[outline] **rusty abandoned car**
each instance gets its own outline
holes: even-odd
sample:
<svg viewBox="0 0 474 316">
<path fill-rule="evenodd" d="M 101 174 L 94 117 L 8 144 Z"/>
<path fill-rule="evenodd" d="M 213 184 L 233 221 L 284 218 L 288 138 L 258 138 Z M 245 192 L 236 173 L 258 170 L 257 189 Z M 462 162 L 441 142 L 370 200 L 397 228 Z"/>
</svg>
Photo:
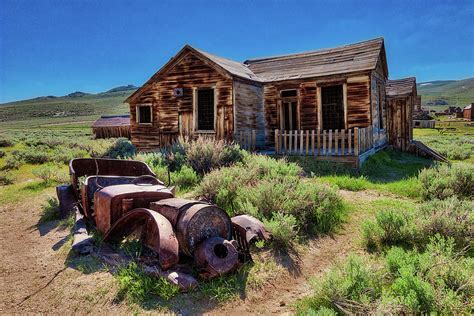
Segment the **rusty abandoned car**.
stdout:
<svg viewBox="0 0 474 316">
<path fill-rule="evenodd" d="M 106 244 L 115 245 L 129 236 L 136 236 L 151 254 L 156 264 L 147 264 L 144 270 L 164 277 L 185 291 L 197 285 L 195 278 L 179 269 L 180 262 L 191 262 L 201 279 L 210 279 L 234 271 L 245 261 L 250 260 L 249 243 L 260 239 L 267 240 L 271 237 L 259 220 L 247 215 L 242 215 L 232 218 L 223 210 L 215 205 L 202 201 L 175 198 L 174 189 L 168 187 L 158 179 L 148 165 L 140 161 L 90 158 L 72 159 L 69 164 L 71 184 L 58 186 L 57 190 L 61 216 L 65 217 L 72 213 L 76 214 L 73 248 L 76 253 L 85 254 L 94 253 L 93 240 L 90 232 L 95 228 Z"/>
</svg>

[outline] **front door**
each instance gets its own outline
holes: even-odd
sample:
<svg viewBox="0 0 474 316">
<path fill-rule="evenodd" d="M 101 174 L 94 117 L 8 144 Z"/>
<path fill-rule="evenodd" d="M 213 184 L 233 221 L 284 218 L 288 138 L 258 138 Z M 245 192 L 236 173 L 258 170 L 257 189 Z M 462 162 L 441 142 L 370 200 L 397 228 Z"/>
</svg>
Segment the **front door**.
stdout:
<svg viewBox="0 0 474 316">
<path fill-rule="evenodd" d="M 321 100 L 322 106 L 321 110 L 322 118 L 322 128 L 325 130 L 345 129 L 344 115 L 343 92 L 343 85 L 334 85 L 336 86 L 321 87 Z"/>
<path fill-rule="evenodd" d="M 282 104 L 283 110 L 282 108 L 283 120 L 282 119 L 283 126 L 283 130 L 296 130 L 298 129 L 297 122 L 297 102 L 295 101 L 285 102 L 285 100 Z"/>
</svg>

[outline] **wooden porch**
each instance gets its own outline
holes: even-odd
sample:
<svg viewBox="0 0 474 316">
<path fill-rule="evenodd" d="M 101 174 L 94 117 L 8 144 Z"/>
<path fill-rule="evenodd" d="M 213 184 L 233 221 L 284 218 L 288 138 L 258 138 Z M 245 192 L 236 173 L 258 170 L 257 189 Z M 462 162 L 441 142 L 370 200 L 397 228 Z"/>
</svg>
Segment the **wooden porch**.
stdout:
<svg viewBox="0 0 474 316">
<path fill-rule="evenodd" d="M 310 156 L 315 158 L 315 160 L 348 163 L 355 165 L 357 168 L 368 156 L 385 147 L 381 146 L 376 147 L 373 136 L 373 128 L 370 126 L 365 128 L 359 128 L 336 130 L 298 130 L 284 131 L 276 129 L 274 135 L 274 139 L 275 147 L 259 150 L 260 153 L 265 154 L 279 155 Z M 239 144 L 243 148 L 249 150 L 255 150 L 255 131 L 250 130 L 238 132 L 234 136 L 234 141 Z"/>
</svg>

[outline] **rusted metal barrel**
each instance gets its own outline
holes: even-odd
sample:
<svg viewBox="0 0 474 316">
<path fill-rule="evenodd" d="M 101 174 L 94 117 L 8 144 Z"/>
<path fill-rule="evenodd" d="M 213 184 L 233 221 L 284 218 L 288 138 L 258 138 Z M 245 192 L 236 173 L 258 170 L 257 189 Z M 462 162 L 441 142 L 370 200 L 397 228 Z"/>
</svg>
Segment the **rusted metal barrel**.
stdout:
<svg viewBox="0 0 474 316">
<path fill-rule="evenodd" d="M 158 212 L 168 219 L 174 225 L 181 252 L 192 257 L 195 247 L 201 242 L 212 237 L 221 237 L 227 240 L 231 239 L 232 235 L 232 223 L 230 218 L 224 210 L 214 205 L 199 201 L 172 198 L 170 199 L 164 199 L 150 204 L 150 208 Z"/>
<path fill-rule="evenodd" d="M 238 252 L 235 246 L 235 241 L 229 241 L 219 237 L 213 237 L 204 241 L 198 245 L 194 253 L 194 258 L 195 264 L 198 269 L 200 277 L 204 279 L 211 279 L 232 271 L 238 268 L 239 264 Z"/>
</svg>

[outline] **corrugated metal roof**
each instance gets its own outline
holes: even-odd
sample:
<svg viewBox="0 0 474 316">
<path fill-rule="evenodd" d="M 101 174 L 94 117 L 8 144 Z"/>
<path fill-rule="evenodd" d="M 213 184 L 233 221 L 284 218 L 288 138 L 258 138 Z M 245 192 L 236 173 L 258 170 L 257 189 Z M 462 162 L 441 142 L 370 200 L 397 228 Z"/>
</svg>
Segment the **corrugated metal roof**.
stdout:
<svg viewBox="0 0 474 316">
<path fill-rule="evenodd" d="M 255 59 L 251 59 L 244 62 L 252 72 L 266 82 L 331 75 L 352 72 L 371 70 L 375 69 L 381 52 L 383 48 L 384 38 L 376 38 L 376 39 L 329 49 L 325 49 L 301 53 L 279 56 Z"/>
<path fill-rule="evenodd" d="M 408 77 L 410 78 L 406 78 L 394 80 L 388 80 L 386 86 L 386 92 L 388 96 L 393 96 L 410 94 L 413 93 L 414 87 L 416 87 L 416 78 L 414 77 Z"/>
<path fill-rule="evenodd" d="M 130 124 L 130 116 L 128 115 L 118 115 L 116 116 L 102 116 L 97 120 L 93 123 L 92 127 L 106 127 L 125 126 L 129 126 Z"/>
</svg>

